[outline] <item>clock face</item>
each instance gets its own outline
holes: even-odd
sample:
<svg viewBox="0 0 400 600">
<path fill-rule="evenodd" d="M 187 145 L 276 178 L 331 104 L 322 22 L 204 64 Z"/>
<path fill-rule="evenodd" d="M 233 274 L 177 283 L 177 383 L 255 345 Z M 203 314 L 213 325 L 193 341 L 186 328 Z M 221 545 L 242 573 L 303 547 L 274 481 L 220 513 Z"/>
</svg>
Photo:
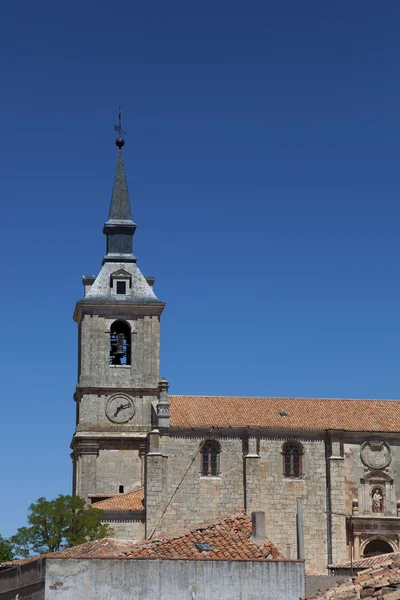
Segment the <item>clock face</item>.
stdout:
<svg viewBox="0 0 400 600">
<path fill-rule="evenodd" d="M 109 398 L 106 405 L 106 415 L 111 422 L 118 423 L 125 423 L 132 419 L 134 415 L 135 411 L 135 407 L 134 402 L 130 397 L 124 394 L 118 394 Z"/>
</svg>

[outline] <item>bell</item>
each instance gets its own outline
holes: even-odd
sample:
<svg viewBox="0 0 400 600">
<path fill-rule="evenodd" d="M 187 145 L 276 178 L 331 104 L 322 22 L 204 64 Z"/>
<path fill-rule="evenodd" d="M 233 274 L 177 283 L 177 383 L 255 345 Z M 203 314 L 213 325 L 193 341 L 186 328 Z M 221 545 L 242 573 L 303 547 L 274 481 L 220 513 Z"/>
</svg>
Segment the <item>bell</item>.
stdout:
<svg viewBox="0 0 400 600">
<path fill-rule="evenodd" d="M 124 334 L 122 333 L 120 333 L 116 335 L 117 341 L 117 347 L 115 351 L 115 355 L 118 356 L 122 356 L 125 354 L 124 345 Z"/>
</svg>

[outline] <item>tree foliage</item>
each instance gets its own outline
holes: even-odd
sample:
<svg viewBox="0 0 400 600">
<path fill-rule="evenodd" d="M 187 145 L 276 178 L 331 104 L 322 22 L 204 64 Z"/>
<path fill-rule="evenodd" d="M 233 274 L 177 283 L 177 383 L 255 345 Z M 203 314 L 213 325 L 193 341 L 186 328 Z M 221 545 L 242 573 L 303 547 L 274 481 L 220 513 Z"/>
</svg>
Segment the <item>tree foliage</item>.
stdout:
<svg viewBox="0 0 400 600">
<path fill-rule="evenodd" d="M 109 527 L 101 523 L 102 511 L 86 505 L 84 500 L 78 496 L 59 495 L 56 499 L 49 501 L 44 498 L 40 498 L 30 505 L 27 519 L 29 526 L 19 528 L 16 534 L 10 538 L 17 556 L 26 557 L 38 553 L 52 552 L 100 538 L 109 536 L 111 532 Z"/>
<path fill-rule="evenodd" d="M 0 563 L 9 561 L 13 559 L 14 558 L 13 547 L 12 543 L 8 539 L 4 538 L 0 535 Z"/>
</svg>

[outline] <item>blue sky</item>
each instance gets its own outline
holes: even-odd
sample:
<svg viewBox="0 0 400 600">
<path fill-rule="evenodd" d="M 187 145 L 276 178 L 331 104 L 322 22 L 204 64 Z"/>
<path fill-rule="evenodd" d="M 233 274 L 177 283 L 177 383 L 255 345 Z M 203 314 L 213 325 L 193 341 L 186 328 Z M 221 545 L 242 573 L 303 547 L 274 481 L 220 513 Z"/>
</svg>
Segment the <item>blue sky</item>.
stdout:
<svg viewBox="0 0 400 600">
<path fill-rule="evenodd" d="M 168 303 L 162 319 L 161 374 L 169 379 L 172 393 L 191 394 L 399 398 L 399 219 L 400 81 L 399 3 L 366 1 L 202 2 L 71 1 L 59 2 L 13 0 L 0 6 L 1 122 L 0 168 L 2 285 L 1 304 L 3 324 L 1 418 L 2 491 L 0 533 L 10 535 L 24 522 L 28 505 L 40 496 L 51 498 L 71 490 L 70 440 L 74 429 L 73 391 L 76 382 L 77 334 L 72 317 L 75 302 L 82 296 L 81 275 L 98 273 L 106 245 L 101 226 L 106 221 L 116 158 L 114 124 L 119 103 L 123 106 L 126 135 L 125 160 L 134 219 L 138 225 L 133 244 L 143 274 L 156 276 L 156 294 Z"/>
</svg>

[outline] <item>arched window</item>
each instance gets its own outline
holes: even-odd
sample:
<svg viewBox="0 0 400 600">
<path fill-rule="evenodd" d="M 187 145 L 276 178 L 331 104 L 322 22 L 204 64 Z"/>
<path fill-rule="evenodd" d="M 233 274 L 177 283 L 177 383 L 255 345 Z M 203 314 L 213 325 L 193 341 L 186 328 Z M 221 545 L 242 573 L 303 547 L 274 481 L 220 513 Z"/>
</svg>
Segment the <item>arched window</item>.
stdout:
<svg viewBox="0 0 400 600">
<path fill-rule="evenodd" d="M 289 442 L 284 445 L 282 450 L 283 460 L 283 473 L 286 478 L 300 478 L 302 475 L 302 457 L 303 451 L 300 445 L 293 442 Z"/>
<path fill-rule="evenodd" d="M 110 365 L 131 365 L 131 331 L 129 325 L 123 321 L 115 321 L 112 325 L 110 331 Z"/>
<path fill-rule="evenodd" d="M 220 447 L 218 443 L 214 441 L 207 441 L 203 443 L 201 448 L 200 457 L 201 463 L 200 468 L 202 476 L 217 476 L 219 473 L 219 461 Z"/>
</svg>

